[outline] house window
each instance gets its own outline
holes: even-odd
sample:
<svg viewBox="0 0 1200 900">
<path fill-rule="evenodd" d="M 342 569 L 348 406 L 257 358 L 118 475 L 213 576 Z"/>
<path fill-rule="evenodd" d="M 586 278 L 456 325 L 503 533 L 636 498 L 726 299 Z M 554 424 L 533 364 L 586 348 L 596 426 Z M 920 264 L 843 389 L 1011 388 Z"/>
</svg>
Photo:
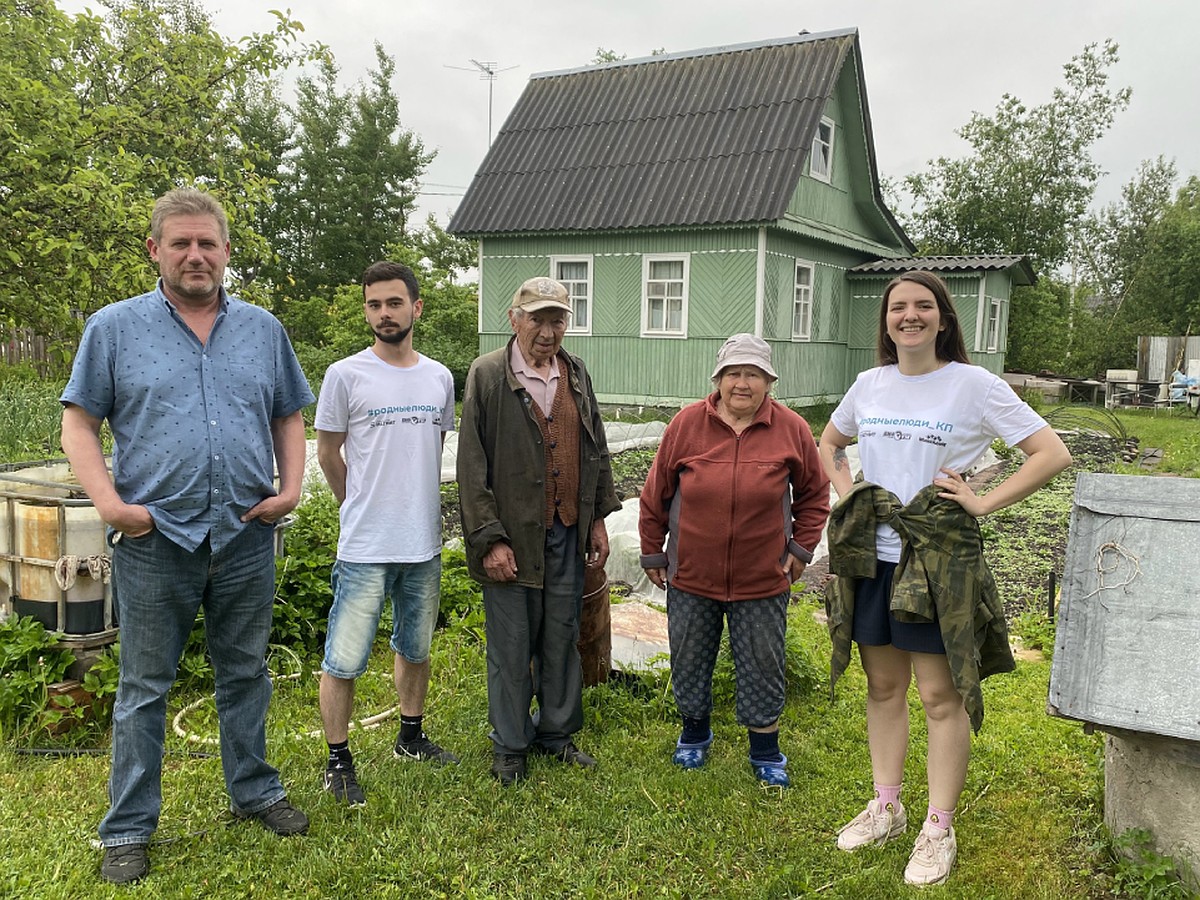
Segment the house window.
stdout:
<svg viewBox="0 0 1200 900">
<path fill-rule="evenodd" d="M 986 347 L 987 352 L 994 352 L 998 350 L 1000 342 L 1001 301 L 997 299 L 990 299 L 987 324 Z"/>
<path fill-rule="evenodd" d="M 567 288 L 572 308 L 572 313 L 568 327 L 569 332 L 591 334 L 592 290 L 592 256 L 581 256 L 579 257 L 551 257 L 552 277 L 562 283 Z"/>
<path fill-rule="evenodd" d="M 795 270 L 792 338 L 796 340 L 810 340 L 812 327 L 812 302 L 814 278 L 814 268 L 811 263 L 797 260 Z"/>
<path fill-rule="evenodd" d="M 813 139 L 810 154 L 810 176 L 827 183 L 831 180 L 833 157 L 833 148 L 835 127 L 833 121 L 823 117 L 819 123 Z"/>
<path fill-rule="evenodd" d="M 690 257 L 686 255 L 648 255 L 643 258 L 643 311 L 642 332 L 644 336 L 663 336 L 686 337 L 688 280 Z"/>
</svg>

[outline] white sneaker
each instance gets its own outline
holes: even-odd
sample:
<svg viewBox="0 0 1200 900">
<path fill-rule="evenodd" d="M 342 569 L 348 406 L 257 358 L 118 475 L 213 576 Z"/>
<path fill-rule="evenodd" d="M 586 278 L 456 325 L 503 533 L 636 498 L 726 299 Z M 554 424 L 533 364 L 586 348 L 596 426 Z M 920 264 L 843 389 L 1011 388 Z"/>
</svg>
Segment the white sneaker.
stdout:
<svg viewBox="0 0 1200 900">
<path fill-rule="evenodd" d="M 889 840 L 903 833 L 907 827 L 907 818 L 901 803 L 882 805 L 878 799 L 872 799 L 861 813 L 839 831 L 837 842 L 838 848 L 845 851 L 852 851 L 867 845 L 883 845 Z"/>
<path fill-rule="evenodd" d="M 905 870 L 905 882 L 912 885 L 935 885 L 945 883 L 957 856 L 956 838 L 953 828 L 942 829 L 926 821 L 922 827 Z"/>
</svg>

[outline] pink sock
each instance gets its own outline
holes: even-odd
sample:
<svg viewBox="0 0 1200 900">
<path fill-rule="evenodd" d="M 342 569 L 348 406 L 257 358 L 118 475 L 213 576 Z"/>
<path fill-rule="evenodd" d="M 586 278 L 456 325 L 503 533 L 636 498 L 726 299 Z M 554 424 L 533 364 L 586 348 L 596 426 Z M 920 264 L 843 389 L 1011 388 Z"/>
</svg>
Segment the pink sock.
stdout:
<svg viewBox="0 0 1200 900">
<path fill-rule="evenodd" d="M 953 810 L 948 811 L 940 809 L 929 803 L 927 811 L 927 817 L 926 821 L 934 826 L 943 830 L 948 830 L 952 824 L 954 814 Z"/>
<path fill-rule="evenodd" d="M 876 794 L 876 798 L 882 807 L 886 807 L 890 802 L 896 808 L 900 807 L 899 798 L 902 785 L 890 786 L 875 783 L 874 787 Z"/>
</svg>

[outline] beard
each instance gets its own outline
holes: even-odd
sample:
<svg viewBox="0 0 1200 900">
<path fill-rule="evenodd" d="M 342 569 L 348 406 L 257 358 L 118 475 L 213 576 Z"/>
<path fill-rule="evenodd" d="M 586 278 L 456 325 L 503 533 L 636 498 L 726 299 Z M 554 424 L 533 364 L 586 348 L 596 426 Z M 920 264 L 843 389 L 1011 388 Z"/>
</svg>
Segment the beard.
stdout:
<svg viewBox="0 0 1200 900">
<path fill-rule="evenodd" d="M 404 341 L 412 331 L 412 322 L 406 327 L 400 327 L 393 331 L 387 331 L 379 329 L 373 329 L 374 334 L 380 341 L 390 344 L 398 344 Z"/>
</svg>

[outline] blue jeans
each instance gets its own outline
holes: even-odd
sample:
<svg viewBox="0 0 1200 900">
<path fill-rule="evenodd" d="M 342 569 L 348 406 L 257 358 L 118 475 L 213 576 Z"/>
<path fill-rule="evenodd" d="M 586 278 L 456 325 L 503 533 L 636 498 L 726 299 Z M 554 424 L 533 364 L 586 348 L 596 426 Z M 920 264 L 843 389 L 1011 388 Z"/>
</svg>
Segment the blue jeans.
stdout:
<svg viewBox="0 0 1200 900">
<path fill-rule="evenodd" d="M 271 627 L 274 584 L 273 527 L 253 522 L 218 553 L 213 553 L 207 539 L 193 552 L 189 553 L 155 530 L 140 538 L 121 537 L 112 547 L 114 596 L 120 617 L 120 675 L 113 715 L 112 768 L 109 783 L 110 809 L 98 828 L 104 847 L 148 843 L 157 826 L 161 807 L 161 777 L 167 697 L 198 610 L 203 607 L 207 645 L 214 669 L 222 767 L 234 812 L 254 814 L 286 796 L 277 771 L 265 761 L 265 719 L 272 690 L 265 657 Z"/>
<path fill-rule="evenodd" d="M 355 679 L 365 671 L 385 600 L 390 597 L 392 604 L 393 622 L 390 646 L 394 653 L 411 663 L 420 664 L 428 659 L 440 604 L 441 554 L 429 560 L 416 563 L 356 563 L 337 560 L 334 565 L 331 580 L 334 598 L 329 614 L 323 671 L 339 679 Z"/>
</svg>

